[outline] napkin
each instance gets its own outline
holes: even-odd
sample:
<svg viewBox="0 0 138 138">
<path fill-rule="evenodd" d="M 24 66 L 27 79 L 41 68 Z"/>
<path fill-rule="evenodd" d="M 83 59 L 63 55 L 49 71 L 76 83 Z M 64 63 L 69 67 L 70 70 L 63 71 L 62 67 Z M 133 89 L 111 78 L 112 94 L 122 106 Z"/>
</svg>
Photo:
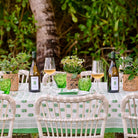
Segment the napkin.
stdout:
<svg viewBox="0 0 138 138">
<path fill-rule="evenodd" d="M 57 94 L 61 95 L 77 95 L 79 93 L 77 92 L 61 92 Z"/>
<path fill-rule="evenodd" d="M 63 91 L 63 87 L 60 92 L 57 94 L 62 95 L 77 95 L 78 93 L 78 91 Z"/>
</svg>

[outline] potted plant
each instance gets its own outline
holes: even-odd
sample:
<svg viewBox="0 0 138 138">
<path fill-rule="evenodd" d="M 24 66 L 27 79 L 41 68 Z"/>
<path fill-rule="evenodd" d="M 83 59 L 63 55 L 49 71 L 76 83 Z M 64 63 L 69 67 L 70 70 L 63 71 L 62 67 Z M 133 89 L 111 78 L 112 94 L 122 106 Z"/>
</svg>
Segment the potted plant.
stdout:
<svg viewBox="0 0 138 138">
<path fill-rule="evenodd" d="M 134 61 L 133 58 L 129 57 L 125 57 L 127 58 L 120 59 L 120 64 L 122 64 L 122 68 L 123 69 L 119 70 L 123 72 L 123 90 L 128 91 L 137 91 L 138 89 L 138 59 L 137 57 Z"/>
<path fill-rule="evenodd" d="M 65 70 L 67 73 L 67 89 L 73 89 L 78 88 L 78 82 L 80 77 L 80 73 L 81 73 L 83 67 L 82 63 L 84 62 L 84 59 L 80 59 L 75 55 L 73 56 L 67 56 L 61 60 L 61 62 L 63 65 L 64 72 Z"/>
<path fill-rule="evenodd" d="M 19 70 L 28 69 L 30 64 L 28 61 L 30 57 L 31 56 L 25 53 L 20 53 L 15 56 L 17 57 L 13 57 L 10 53 L 8 56 L 2 56 L 3 58 L 0 62 L 0 68 L 4 73 L 3 78 L 10 78 L 11 80 L 11 91 L 17 91 L 18 89 L 19 80 L 18 76 L 18 72 Z"/>
</svg>

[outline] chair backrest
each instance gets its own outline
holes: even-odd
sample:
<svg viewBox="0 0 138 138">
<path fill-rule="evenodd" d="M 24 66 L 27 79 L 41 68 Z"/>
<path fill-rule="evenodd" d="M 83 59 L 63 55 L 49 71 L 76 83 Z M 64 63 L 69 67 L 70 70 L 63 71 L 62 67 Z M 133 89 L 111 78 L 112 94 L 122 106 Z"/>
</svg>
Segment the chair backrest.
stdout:
<svg viewBox="0 0 138 138">
<path fill-rule="evenodd" d="M 104 138 L 105 125 L 107 117 L 109 103 L 108 102 L 104 95 L 97 94 L 93 94 L 93 95 L 80 96 L 74 97 L 51 96 L 48 95 L 41 97 L 36 101 L 35 106 L 35 111 L 38 128 L 39 133 L 39 137 L 42 138 L 44 137 L 44 133 L 47 137 L 76 137 L 84 138 L 82 137 L 91 137 L 95 138 L 96 137 L 100 137 Z M 46 133 L 43 132 L 45 131 Z"/>
<path fill-rule="evenodd" d="M 43 86 L 44 85 L 45 85 L 49 82 L 55 81 L 54 80 L 54 75 L 59 74 L 57 73 L 61 73 L 65 74 L 66 72 L 59 71 L 55 71 L 53 74 L 49 75 L 50 74 L 45 74 L 42 79 Z"/>
<path fill-rule="evenodd" d="M 128 94 L 122 101 L 121 106 L 121 113 L 123 125 L 124 132 L 124 136 L 125 138 L 132 137 L 138 137 L 138 93 L 130 93 L 132 94 Z"/>
<path fill-rule="evenodd" d="M 92 79 L 92 75 L 91 77 L 92 71 L 82 71 L 80 75 L 81 75 L 81 78 L 86 77 L 84 78 L 89 77 L 91 79 Z"/>
<path fill-rule="evenodd" d="M 13 127 L 13 123 L 15 118 L 16 106 L 16 104 L 14 100 L 11 96 L 3 94 L 0 94 L 0 128 L 1 132 L 0 134 L 0 138 L 5 138 L 3 137 L 8 138 L 12 138 Z M 4 136 L 4 130 L 6 129 L 10 130 L 8 132 L 8 136 Z"/>
<path fill-rule="evenodd" d="M 29 80 L 29 71 L 27 70 L 19 70 L 18 74 L 19 80 L 21 83 L 27 83 Z"/>
<path fill-rule="evenodd" d="M 89 77 L 92 81 L 92 71 L 82 71 L 81 74 L 81 78 L 86 77 L 84 78 Z M 97 81 L 100 82 L 102 80 L 98 79 L 94 79 L 95 84 Z"/>
<path fill-rule="evenodd" d="M 119 73 L 119 81 L 123 83 L 123 73 Z"/>
</svg>

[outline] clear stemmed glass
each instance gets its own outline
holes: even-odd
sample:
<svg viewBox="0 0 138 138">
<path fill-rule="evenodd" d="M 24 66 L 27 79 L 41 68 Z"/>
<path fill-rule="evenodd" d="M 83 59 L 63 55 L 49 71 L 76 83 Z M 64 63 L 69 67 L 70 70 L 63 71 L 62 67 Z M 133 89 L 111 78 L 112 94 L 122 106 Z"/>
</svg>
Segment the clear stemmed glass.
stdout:
<svg viewBox="0 0 138 138">
<path fill-rule="evenodd" d="M 100 60 L 93 60 L 92 65 L 92 74 L 91 74 L 94 79 L 94 84 L 96 89 L 96 82 L 97 84 L 97 88 L 99 91 L 99 83 L 100 79 L 104 76 L 103 66 L 103 62 Z"/>
<path fill-rule="evenodd" d="M 123 61 L 124 59 L 125 61 L 126 57 L 122 57 L 124 56 L 120 57 L 120 59 L 122 63 L 118 63 L 120 64 L 119 67 L 119 81 L 123 83 L 123 72 L 124 68 L 128 65 L 126 64 L 124 64 Z"/>
<path fill-rule="evenodd" d="M 44 68 L 44 72 L 48 74 L 49 76 L 49 83 L 51 81 L 50 78 L 50 77 L 56 70 L 54 57 L 46 57 L 45 60 Z M 52 85 L 52 84 L 51 83 L 51 85 Z"/>
</svg>

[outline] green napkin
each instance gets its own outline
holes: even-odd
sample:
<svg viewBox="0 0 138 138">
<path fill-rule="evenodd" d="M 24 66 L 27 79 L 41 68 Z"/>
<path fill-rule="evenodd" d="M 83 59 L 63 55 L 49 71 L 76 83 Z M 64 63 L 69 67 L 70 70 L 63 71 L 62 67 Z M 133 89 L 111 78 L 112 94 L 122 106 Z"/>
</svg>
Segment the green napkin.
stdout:
<svg viewBox="0 0 138 138">
<path fill-rule="evenodd" d="M 61 92 L 57 94 L 61 95 L 77 95 L 79 93 L 77 92 Z"/>
<path fill-rule="evenodd" d="M 60 93 L 57 94 L 62 95 L 77 95 L 79 93 L 77 91 L 71 92 L 63 92 L 63 90 L 62 88 Z"/>
</svg>

